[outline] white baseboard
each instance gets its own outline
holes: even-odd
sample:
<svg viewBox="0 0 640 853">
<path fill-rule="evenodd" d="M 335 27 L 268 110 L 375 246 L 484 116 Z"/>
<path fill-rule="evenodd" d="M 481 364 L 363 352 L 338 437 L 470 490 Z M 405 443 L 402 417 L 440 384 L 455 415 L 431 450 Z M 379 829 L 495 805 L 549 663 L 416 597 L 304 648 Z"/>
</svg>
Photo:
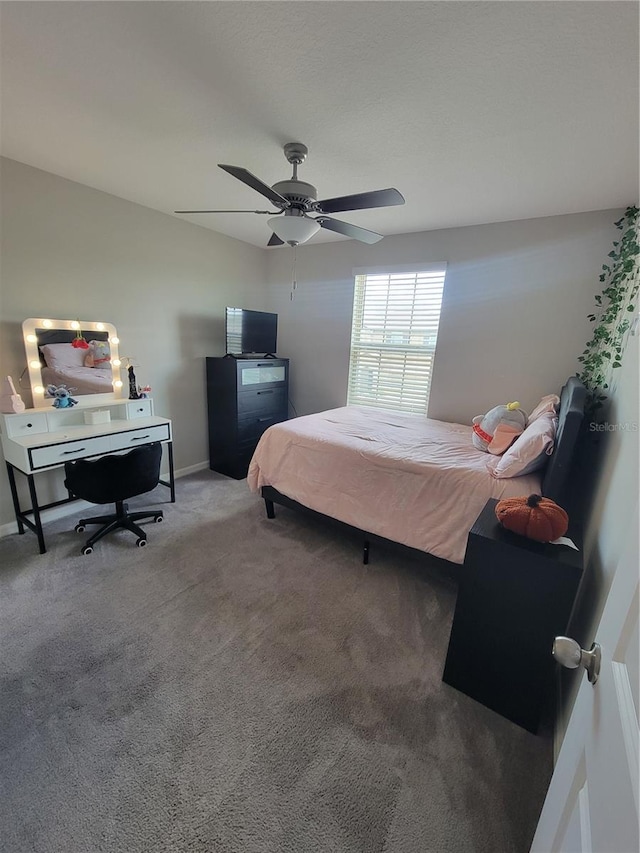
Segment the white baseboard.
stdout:
<svg viewBox="0 0 640 853">
<path fill-rule="evenodd" d="M 175 470 L 174 475 L 176 479 L 202 470 L 209 469 L 209 463 L 205 461 L 188 467 L 177 470 Z M 162 474 L 163 478 L 167 478 L 168 474 Z"/>
<path fill-rule="evenodd" d="M 41 517 L 44 522 L 50 522 L 69 515 L 76 514 L 85 509 L 95 509 L 95 505 L 82 500 L 77 500 L 41 512 Z M 174 477 L 177 479 L 202 470 L 209 468 L 209 463 L 205 461 L 188 467 L 179 469 L 174 471 Z M 18 531 L 17 522 L 14 521 L 0 526 L 0 538 L 17 533 Z M 168 477 L 168 472 L 161 472 L 161 479 L 166 480 Z"/>
</svg>

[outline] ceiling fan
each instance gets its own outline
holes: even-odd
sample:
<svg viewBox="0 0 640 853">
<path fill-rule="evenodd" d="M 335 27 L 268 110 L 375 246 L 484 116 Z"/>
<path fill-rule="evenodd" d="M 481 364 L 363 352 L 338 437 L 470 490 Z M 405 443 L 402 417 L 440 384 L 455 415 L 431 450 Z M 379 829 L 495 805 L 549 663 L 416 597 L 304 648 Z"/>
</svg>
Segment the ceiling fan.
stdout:
<svg viewBox="0 0 640 853">
<path fill-rule="evenodd" d="M 405 199 L 398 190 L 391 188 L 322 200 L 317 201 L 317 189 L 312 185 L 297 178 L 297 168 L 307 158 L 308 148 L 297 141 L 284 145 L 284 153 L 287 160 L 294 167 L 291 179 L 278 182 L 271 187 L 242 167 L 218 164 L 221 168 L 271 201 L 278 210 L 177 210 L 177 214 L 237 213 L 275 214 L 267 223 L 274 232 L 267 245 L 272 246 L 287 244 L 293 246 L 308 241 L 321 227 L 365 243 L 373 244 L 382 239 L 383 235 L 328 216 L 332 213 L 404 204 Z"/>
</svg>

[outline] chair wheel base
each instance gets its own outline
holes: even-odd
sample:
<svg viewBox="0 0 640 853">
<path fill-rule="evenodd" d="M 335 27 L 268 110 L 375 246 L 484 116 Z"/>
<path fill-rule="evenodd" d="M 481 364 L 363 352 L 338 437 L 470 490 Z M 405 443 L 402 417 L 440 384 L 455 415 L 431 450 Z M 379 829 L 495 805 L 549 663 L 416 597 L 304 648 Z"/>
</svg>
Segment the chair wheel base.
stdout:
<svg viewBox="0 0 640 853">
<path fill-rule="evenodd" d="M 136 543 L 139 548 L 145 547 L 147 544 L 147 539 L 145 538 L 139 538 Z"/>
<path fill-rule="evenodd" d="M 86 528 L 84 524 L 79 523 L 75 526 L 74 530 L 76 533 L 80 533 L 84 532 Z"/>
<path fill-rule="evenodd" d="M 82 555 L 88 555 L 93 553 L 93 547 L 89 546 L 84 546 L 81 550 Z"/>
</svg>

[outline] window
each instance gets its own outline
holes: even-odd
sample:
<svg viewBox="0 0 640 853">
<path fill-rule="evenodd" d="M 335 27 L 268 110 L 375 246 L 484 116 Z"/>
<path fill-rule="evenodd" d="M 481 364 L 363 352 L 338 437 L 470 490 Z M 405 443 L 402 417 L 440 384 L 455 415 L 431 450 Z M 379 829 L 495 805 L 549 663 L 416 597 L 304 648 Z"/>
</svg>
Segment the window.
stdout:
<svg viewBox="0 0 640 853">
<path fill-rule="evenodd" d="M 355 285 L 348 395 L 348 404 L 373 406 L 395 410 L 426 414 L 435 352 L 446 268 L 442 263 L 416 272 L 369 273 L 356 275 Z"/>
</svg>

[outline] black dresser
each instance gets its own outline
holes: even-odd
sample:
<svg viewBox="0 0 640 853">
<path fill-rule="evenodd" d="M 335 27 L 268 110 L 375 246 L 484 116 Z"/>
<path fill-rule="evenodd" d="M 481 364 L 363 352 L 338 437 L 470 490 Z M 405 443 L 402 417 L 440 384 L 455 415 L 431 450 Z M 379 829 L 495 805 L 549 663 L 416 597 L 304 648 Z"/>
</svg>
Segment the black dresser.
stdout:
<svg viewBox="0 0 640 853">
<path fill-rule="evenodd" d="M 288 419 L 288 394 L 289 360 L 277 358 L 248 359 L 228 357 L 206 357 L 209 448 L 211 470 L 242 480 L 247 474 L 248 466 L 260 436 L 269 426 Z"/>
</svg>

